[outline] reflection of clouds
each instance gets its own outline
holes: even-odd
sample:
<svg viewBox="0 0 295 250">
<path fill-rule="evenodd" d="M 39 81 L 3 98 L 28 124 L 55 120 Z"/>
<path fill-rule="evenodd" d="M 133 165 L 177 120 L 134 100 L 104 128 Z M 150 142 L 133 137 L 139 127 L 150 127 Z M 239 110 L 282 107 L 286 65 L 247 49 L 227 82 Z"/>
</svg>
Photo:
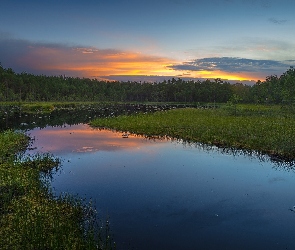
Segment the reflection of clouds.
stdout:
<svg viewBox="0 0 295 250">
<path fill-rule="evenodd" d="M 50 152 L 55 153 L 59 152 L 68 153 L 70 152 L 87 153 L 99 151 L 113 151 L 125 149 L 137 149 L 141 147 L 141 145 L 148 143 L 143 137 L 133 135 L 129 135 L 128 138 L 123 138 L 122 133 L 113 131 L 105 130 L 92 129 L 87 125 L 82 124 L 78 125 L 61 127 L 52 127 L 39 130 L 36 129 L 30 132 L 30 136 L 36 138 L 35 146 L 37 147 L 37 150 L 41 150 L 45 152 Z"/>
<path fill-rule="evenodd" d="M 77 152 L 92 152 L 93 151 L 93 147 L 82 147 L 82 149 L 77 149 L 76 153 Z"/>
</svg>

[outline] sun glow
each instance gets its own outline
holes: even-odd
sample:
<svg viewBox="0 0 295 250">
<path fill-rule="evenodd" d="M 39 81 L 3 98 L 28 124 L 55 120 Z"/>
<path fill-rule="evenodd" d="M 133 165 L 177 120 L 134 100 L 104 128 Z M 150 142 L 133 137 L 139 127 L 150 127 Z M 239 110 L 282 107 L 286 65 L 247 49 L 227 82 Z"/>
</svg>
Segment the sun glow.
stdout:
<svg viewBox="0 0 295 250">
<path fill-rule="evenodd" d="M 219 78 L 227 80 L 235 80 L 239 81 L 265 79 L 259 75 L 253 75 L 253 73 L 243 72 L 226 72 L 218 70 L 199 70 L 181 69 L 173 68 L 173 65 L 179 65 L 182 63 L 172 59 L 159 56 L 143 54 L 130 51 L 123 51 L 107 49 L 108 50 L 101 50 L 94 48 L 87 48 L 43 47 L 45 46 L 37 47 L 31 46 L 28 50 L 26 55 L 19 60 L 37 70 L 65 74 L 69 76 L 94 78 L 103 79 L 108 79 L 108 76 L 149 76 L 186 77 L 200 79 L 214 79 Z"/>
<path fill-rule="evenodd" d="M 226 80 L 235 80 L 239 81 L 250 80 L 256 80 L 260 79 L 259 76 L 256 76 L 252 74 L 248 74 L 243 72 L 239 73 L 231 73 L 217 70 L 215 71 L 190 71 L 190 76 L 192 77 L 199 78 L 203 78 L 214 79 L 218 78 Z"/>
</svg>

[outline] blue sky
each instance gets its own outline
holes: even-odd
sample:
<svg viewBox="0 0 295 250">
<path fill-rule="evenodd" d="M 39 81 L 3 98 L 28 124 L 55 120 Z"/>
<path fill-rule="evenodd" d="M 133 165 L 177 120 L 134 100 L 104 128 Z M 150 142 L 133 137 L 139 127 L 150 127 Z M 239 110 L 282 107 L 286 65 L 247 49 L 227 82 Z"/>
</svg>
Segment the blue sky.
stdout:
<svg viewBox="0 0 295 250">
<path fill-rule="evenodd" d="M 0 31 L 0 62 L 4 68 L 12 67 L 18 73 L 25 71 L 36 74 L 77 76 L 104 79 L 147 79 L 178 77 L 199 78 L 219 78 L 233 80 L 264 80 L 267 75 L 280 75 L 291 66 L 295 66 L 295 1 L 291 0 L 146 0 L 139 1 L 131 0 L 104 0 L 78 1 L 61 0 L 43 1 L 29 0 L 25 1 L 1 0 Z"/>
</svg>

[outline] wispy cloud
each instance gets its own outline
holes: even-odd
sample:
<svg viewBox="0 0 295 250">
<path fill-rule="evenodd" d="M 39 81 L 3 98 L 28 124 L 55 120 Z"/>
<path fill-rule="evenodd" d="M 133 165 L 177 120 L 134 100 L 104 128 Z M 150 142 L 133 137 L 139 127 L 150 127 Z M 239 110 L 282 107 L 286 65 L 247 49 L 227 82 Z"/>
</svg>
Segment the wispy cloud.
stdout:
<svg viewBox="0 0 295 250">
<path fill-rule="evenodd" d="M 274 18 L 269 18 L 268 21 L 275 24 L 280 25 L 282 25 L 286 23 L 287 21 L 288 20 L 284 20 L 280 19 L 282 20 Z"/>
<path fill-rule="evenodd" d="M 294 64 L 291 60 L 282 62 L 278 61 L 270 60 L 258 60 L 242 58 L 232 57 L 212 57 L 210 58 L 206 58 L 198 59 L 181 63 L 183 64 L 176 64 L 168 67 L 175 70 L 194 71 L 221 71 L 230 73 L 253 72 L 276 72 L 282 70 L 284 71 Z"/>
<path fill-rule="evenodd" d="M 253 6 L 258 6 L 264 8 L 270 8 L 272 5 L 272 1 L 270 0 L 241 0 L 243 3 L 248 4 L 255 5 Z"/>
</svg>

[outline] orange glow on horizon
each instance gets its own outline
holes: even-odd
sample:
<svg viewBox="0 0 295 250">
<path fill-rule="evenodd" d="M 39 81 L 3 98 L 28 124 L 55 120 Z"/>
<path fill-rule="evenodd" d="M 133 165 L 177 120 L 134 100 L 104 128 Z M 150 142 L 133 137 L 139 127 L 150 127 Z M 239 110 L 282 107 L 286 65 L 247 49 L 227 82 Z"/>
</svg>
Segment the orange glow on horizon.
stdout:
<svg viewBox="0 0 295 250">
<path fill-rule="evenodd" d="M 57 72 L 66 72 L 65 74 L 76 76 L 87 77 L 91 78 L 95 77 L 107 79 L 110 76 L 150 76 L 185 77 L 196 78 L 213 79 L 220 78 L 226 80 L 235 80 L 239 81 L 248 80 L 257 80 L 263 78 L 261 75 L 248 72 L 231 73 L 218 70 L 214 71 L 208 71 L 176 70 L 168 67 L 177 64 L 181 64 L 181 62 L 168 58 L 150 55 L 144 55 L 140 53 L 130 52 L 125 52 L 114 50 L 100 50 L 93 48 L 77 48 L 73 49 L 38 47 L 30 47 L 27 55 L 20 59 L 21 61 L 36 69 Z"/>
<path fill-rule="evenodd" d="M 207 78 L 214 79 L 218 78 L 226 80 L 235 80 L 239 81 L 250 80 L 254 80 L 256 81 L 260 79 L 259 76 L 256 76 L 250 73 L 249 74 L 242 72 L 244 73 L 232 73 L 220 71 L 219 70 L 217 71 L 203 71 L 193 72 L 192 71 L 191 76 L 198 78 Z"/>
</svg>

